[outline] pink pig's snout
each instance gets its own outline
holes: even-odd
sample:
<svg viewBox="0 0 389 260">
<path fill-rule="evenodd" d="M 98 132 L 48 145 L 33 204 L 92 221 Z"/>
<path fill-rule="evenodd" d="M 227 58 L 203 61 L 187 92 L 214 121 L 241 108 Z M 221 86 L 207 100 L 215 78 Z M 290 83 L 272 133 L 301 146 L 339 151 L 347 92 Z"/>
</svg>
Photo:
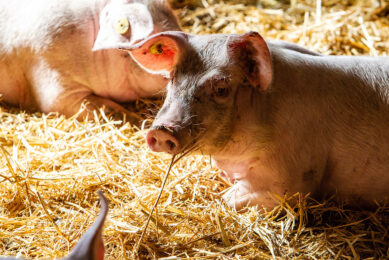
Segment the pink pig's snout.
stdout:
<svg viewBox="0 0 389 260">
<path fill-rule="evenodd" d="M 176 138 L 166 130 L 156 129 L 151 129 L 147 132 L 146 139 L 147 143 L 151 150 L 155 152 L 164 152 L 172 154 L 176 154 L 181 150 L 180 145 L 178 139 Z"/>
</svg>

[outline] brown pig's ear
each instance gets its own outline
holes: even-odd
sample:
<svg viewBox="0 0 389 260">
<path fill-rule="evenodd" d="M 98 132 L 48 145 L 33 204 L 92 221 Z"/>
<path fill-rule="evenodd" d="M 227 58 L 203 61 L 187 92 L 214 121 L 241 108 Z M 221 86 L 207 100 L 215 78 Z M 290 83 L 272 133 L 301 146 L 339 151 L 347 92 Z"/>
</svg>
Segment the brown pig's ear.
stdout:
<svg viewBox="0 0 389 260">
<path fill-rule="evenodd" d="M 105 251 L 103 242 L 102 238 L 102 234 L 104 222 L 108 211 L 108 207 L 107 202 L 102 192 L 100 190 L 98 193 L 100 198 L 101 204 L 101 210 L 99 215 L 97 219 L 87 232 L 83 235 L 72 251 L 64 260 L 103 260 Z"/>
<path fill-rule="evenodd" d="M 227 51 L 229 56 L 236 60 L 246 74 L 249 81 L 253 86 L 261 90 L 266 90 L 272 80 L 272 69 L 270 53 L 267 45 L 264 39 L 256 32 L 251 32 L 238 36 L 232 36 L 229 40 L 227 44 Z"/>
<path fill-rule="evenodd" d="M 180 49 L 178 44 L 176 40 L 172 36 L 168 35 L 158 35 L 160 36 L 150 38 L 142 43 L 137 45 L 137 47 L 129 51 L 134 59 L 140 65 L 147 70 L 153 73 L 171 72 L 174 68 L 178 61 Z"/>
</svg>

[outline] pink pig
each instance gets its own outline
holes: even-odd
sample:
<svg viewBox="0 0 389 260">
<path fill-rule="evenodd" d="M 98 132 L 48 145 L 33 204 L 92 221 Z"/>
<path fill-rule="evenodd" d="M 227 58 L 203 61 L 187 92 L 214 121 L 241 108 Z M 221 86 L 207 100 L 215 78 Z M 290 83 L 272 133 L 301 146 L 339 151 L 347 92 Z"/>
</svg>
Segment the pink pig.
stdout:
<svg viewBox="0 0 389 260">
<path fill-rule="evenodd" d="M 299 46 L 283 42 L 265 41 L 258 33 L 252 32 L 241 35 L 207 35 L 199 36 L 176 32 L 166 32 L 152 36 L 135 46 L 121 46 L 130 50 L 141 65 L 154 72 L 170 72 L 171 77 L 165 102 L 147 135 L 147 143 L 153 151 L 175 154 L 195 149 L 205 154 L 210 154 L 218 167 L 223 170 L 225 177 L 234 184 L 223 197 L 228 205 L 238 208 L 248 205 L 259 205 L 270 209 L 278 204 L 274 194 L 281 196 L 298 192 L 320 198 L 332 194 L 353 204 L 364 206 L 387 202 L 389 198 L 389 57 L 367 57 L 323 56 Z"/>
<path fill-rule="evenodd" d="M 36 0 L 17 0 L 13 1 L 1 1 L 0 8 L 0 92 L 3 101 L 23 108 L 39 110 L 43 112 L 58 112 L 67 116 L 73 116 L 84 102 L 88 103 L 91 110 L 105 105 L 106 112 L 121 112 L 132 114 L 117 103 L 132 101 L 140 97 L 147 97 L 159 94 L 165 87 L 168 81 L 163 75 L 151 75 L 140 68 L 126 52 L 115 49 L 120 43 L 132 44 L 156 32 L 180 29 L 176 18 L 167 3 L 162 0 Z"/>
</svg>

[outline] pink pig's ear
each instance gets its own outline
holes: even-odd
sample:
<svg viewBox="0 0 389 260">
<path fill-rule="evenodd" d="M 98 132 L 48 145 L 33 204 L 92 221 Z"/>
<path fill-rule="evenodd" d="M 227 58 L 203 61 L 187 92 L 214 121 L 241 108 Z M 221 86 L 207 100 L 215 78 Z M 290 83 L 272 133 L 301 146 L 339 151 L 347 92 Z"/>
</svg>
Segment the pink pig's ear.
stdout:
<svg viewBox="0 0 389 260">
<path fill-rule="evenodd" d="M 101 208 L 100 213 L 97 219 L 87 232 L 83 235 L 70 254 L 62 260 L 104 260 L 104 254 L 105 250 L 102 238 L 102 234 L 104 222 L 108 211 L 108 207 L 107 202 L 102 192 L 100 190 L 98 193 L 100 198 L 101 204 Z"/>
<path fill-rule="evenodd" d="M 130 51 L 132 56 L 137 63 L 148 71 L 155 73 L 171 72 L 174 68 L 178 61 L 180 52 L 179 44 L 178 43 L 174 36 L 166 34 L 161 34 L 154 37 L 152 37 L 144 41 L 131 50 Z"/>
<path fill-rule="evenodd" d="M 264 39 L 256 32 L 249 32 L 242 35 L 233 37 L 230 38 L 227 44 L 227 51 L 229 56 L 236 60 L 246 74 L 249 81 L 253 86 L 261 90 L 266 90 L 272 80 L 272 69 L 270 53 L 267 45 Z"/>
<path fill-rule="evenodd" d="M 92 51 L 95 51 L 109 49 L 115 49 L 124 44 L 133 44 L 138 41 L 143 39 L 153 33 L 154 27 L 152 16 L 147 6 L 141 3 L 132 3 L 132 1 L 112 1 L 104 7 L 100 14 L 99 21 L 99 30 L 93 46 Z"/>
</svg>

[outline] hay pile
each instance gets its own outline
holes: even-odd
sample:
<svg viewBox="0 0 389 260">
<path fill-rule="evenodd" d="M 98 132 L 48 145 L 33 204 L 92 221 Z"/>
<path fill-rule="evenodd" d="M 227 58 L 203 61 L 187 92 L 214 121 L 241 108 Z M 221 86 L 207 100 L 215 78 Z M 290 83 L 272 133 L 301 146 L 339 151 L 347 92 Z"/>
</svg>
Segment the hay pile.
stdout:
<svg viewBox="0 0 389 260">
<path fill-rule="evenodd" d="M 97 114 L 93 121 L 81 122 L 55 115 L 30 114 L 2 105 L 0 114 L 0 255 L 15 255 L 30 258 L 40 258 L 61 257 L 66 255 L 80 237 L 93 222 L 99 211 L 97 190 L 102 189 L 110 202 L 110 210 L 104 233 L 107 259 L 133 259 L 132 251 L 141 234 L 145 221 L 158 194 L 162 179 L 171 159 L 168 155 L 149 152 L 144 141 L 145 131 L 132 126 L 107 119 L 103 114 Z M 337 206 L 333 201 L 317 202 L 304 198 L 299 198 L 299 207 L 294 209 L 284 203 L 272 211 L 261 214 L 253 207 L 241 215 L 226 207 L 220 200 L 220 193 L 229 186 L 218 175 L 218 170 L 212 167 L 209 157 L 196 155 L 184 158 L 173 167 L 156 212 L 137 253 L 140 258 L 178 259 L 182 258 L 209 259 L 315 258 L 389 258 L 389 207 L 381 207 L 374 212 L 357 211 Z M 323 1 L 327 5 L 317 9 L 313 1 L 295 0 L 290 4 L 279 1 L 256 1 L 271 8 L 259 10 L 256 6 L 202 0 L 184 2 L 196 5 L 196 9 L 186 8 L 178 11 L 184 30 L 197 33 L 239 33 L 254 29 L 268 38 L 290 40 L 327 54 L 356 54 L 387 55 L 389 48 L 388 4 L 379 6 L 377 1 Z M 151 102 L 146 100 L 137 102 L 134 106 L 145 118 L 158 107 Z"/>
</svg>

